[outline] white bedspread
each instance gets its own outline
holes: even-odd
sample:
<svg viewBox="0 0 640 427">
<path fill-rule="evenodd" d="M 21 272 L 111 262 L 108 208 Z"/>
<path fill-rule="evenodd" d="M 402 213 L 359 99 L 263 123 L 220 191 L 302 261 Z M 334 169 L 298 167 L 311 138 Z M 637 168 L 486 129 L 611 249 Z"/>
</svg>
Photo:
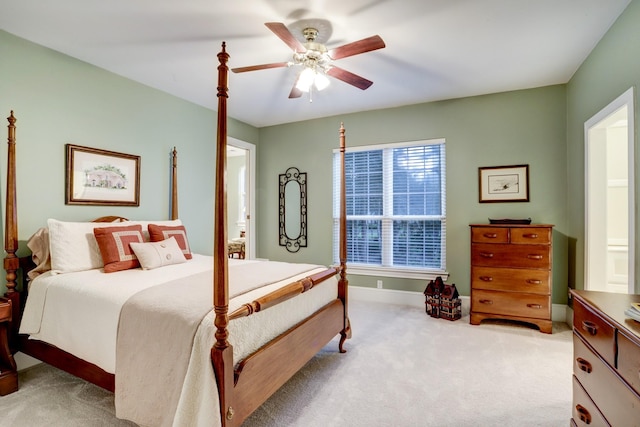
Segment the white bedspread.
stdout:
<svg viewBox="0 0 640 427">
<path fill-rule="evenodd" d="M 44 274 L 32 281 L 19 333 L 30 334 L 31 338 L 45 341 L 98 366 L 110 373 L 115 373 L 115 354 L 118 323 L 121 307 L 135 293 L 153 286 L 211 269 L 213 264 L 212 257 L 194 254 L 194 258 L 186 263 L 167 266 L 154 270 L 135 269 L 106 274 L 99 269 L 58 275 Z M 233 348 L 236 363 L 337 297 L 337 279 L 333 277 L 310 291 L 262 312 L 230 322 L 229 327 L 230 335 L 229 340 Z M 210 350 L 214 341 L 213 311 L 203 319 L 196 334 L 189 364 L 173 426 L 219 425 L 219 405 L 215 380 L 210 360 Z M 323 270 L 318 268 L 287 280 L 257 289 L 232 299 L 229 304 L 229 312 L 287 283 Z M 257 262 L 250 260 L 229 259 L 229 265 Z"/>
</svg>

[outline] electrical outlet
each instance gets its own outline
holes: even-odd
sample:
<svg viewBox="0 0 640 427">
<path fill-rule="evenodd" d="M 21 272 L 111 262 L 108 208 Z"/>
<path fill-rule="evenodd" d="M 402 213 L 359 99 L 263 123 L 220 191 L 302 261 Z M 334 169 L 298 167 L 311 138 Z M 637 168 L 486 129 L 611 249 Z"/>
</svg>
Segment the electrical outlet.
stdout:
<svg viewBox="0 0 640 427">
<path fill-rule="evenodd" d="M 377 287 L 378 289 L 382 289 L 383 287 L 383 281 L 381 280 L 377 280 Z"/>
</svg>

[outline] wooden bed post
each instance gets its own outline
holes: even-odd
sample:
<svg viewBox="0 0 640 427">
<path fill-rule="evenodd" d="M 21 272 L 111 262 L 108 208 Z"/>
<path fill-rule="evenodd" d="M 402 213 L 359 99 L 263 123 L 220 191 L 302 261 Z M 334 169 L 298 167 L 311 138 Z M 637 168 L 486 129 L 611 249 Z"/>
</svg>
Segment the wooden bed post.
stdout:
<svg viewBox="0 0 640 427">
<path fill-rule="evenodd" d="M 171 197 L 171 219 L 175 220 L 179 218 L 178 207 L 178 201 L 177 178 L 177 151 L 175 145 L 172 152 L 172 174 Z"/>
<path fill-rule="evenodd" d="M 347 251 L 346 226 L 346 196 L 345 153 L 346 148 L 344 124 L 342 122 L 339 130 L 340 150 L 340 166 L 341 170 L 340 193 L 340 230 L 339 243 L 340 275 L 338 291 L 338 297 L 342 300 L 344 307 L 344 328 L 341 332 L 341 337 L 339 347 L 341 353 L 347 352 L 343 346 L 346 339 L 351 338 L 351 331 L 350 322 L 348 316 L 348 282 L 346 274 Z"/>
<path fill-rule="evenodd" d="M 4 268 L 6 271 L 6 284 L 7 290 L 4 296 L 11 300 L 12 308 L 12 319 L 13 329 L 17 328 L 20 310 L 20 294 L 16 290 L 16 285 L 17 271 L 19 267 L 19 259 L 15 253 L 18 248 L 18 237 L 16 191 L 15 142 L 15 125 L 16 119 L 12 110 L 10 115 L 7 119 L 9 123 L 8 128 L 8 142 L 7 173 L 5 234 L 5 247 L 6 255 L 4 261 Z"/>
<path fill-rule="evenodd" d="M 214 221 L 214 254 L 213 300 L 216 330 L 215 335 L 216 341 L 211 351 L 212 362 L 218 385 L 222 426 L 234 424 L 233 392 L 234 388 L 233 355 L 233 350 L 228 341 L 228 307 L 229 301 L 228 282 L 227 225 L 226 210 L 227 206 L 226 183 L 227 108 L 228 89 L 227 85 L 228 71 L 227 63 L 229 56 L 226 50 L 226 43 L 222 42 L 222 50 L 217 56 L 219 60 L 217 93 L 218 101 L 218 117 L 216 155 L 216 171 Z"/>
</svg>

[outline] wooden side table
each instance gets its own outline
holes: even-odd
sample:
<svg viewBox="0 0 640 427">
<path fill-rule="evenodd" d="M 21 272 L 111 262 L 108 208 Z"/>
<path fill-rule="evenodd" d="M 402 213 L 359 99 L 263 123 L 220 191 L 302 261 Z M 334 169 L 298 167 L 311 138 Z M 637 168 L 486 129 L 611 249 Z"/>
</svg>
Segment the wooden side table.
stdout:
<svg viewBox="0 0 640 427">
<path fill-rule="evenodd" d="M 16 363 L 11 353 L 8 342 L 8 332 L 12 316 L 12 306 L 11 301 L 5 298 L 0 298 L 0 397 L 9 394 L 18 390 L 18 380 Z"/>
</svg>

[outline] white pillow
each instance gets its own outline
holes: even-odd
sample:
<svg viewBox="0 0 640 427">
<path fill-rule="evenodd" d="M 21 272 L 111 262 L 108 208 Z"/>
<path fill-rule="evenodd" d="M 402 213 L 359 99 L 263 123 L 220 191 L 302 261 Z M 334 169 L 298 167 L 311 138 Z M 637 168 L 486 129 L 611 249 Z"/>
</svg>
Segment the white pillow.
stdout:
<svg viewBox="0 0 640 427">
<path fill-rule="evenodd" d="M 51 269 L 53 273 L 64 273 L 94 269 L 103 268 L 103 260 L 93 232 L 93 228 L 141 224 L 145 241 L 149 241 L 148 228 L 149 223 L 171 226 L 183 225 L 181 220 L 149 221 L 133 221 L 106 223 L 82 222 L 67 222 L 54 219 L 48 219 L 50 253 L 51 259 Z"/>
<path fill-rule="evenodd" d="M 54 273 L 64 273 L 101 268 L 104 266 L 101 254 L 92 230 L 96 227 L 100 227 L 123 226 L 122 222 L 110 223 L 76 222 L 68 222 L 52 219 L 48 219 L 47 224 L 49 231 L 49 239 L 51 262 L 51 268 Z"/>
<path fill-rule="evenodd" d="M 130 243 L 130 246 L 144 270 L 149 270 L 168 265 L 183 263 L 187 261 L 174 236 L 160 242 Z"/>
</svg>

